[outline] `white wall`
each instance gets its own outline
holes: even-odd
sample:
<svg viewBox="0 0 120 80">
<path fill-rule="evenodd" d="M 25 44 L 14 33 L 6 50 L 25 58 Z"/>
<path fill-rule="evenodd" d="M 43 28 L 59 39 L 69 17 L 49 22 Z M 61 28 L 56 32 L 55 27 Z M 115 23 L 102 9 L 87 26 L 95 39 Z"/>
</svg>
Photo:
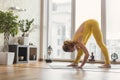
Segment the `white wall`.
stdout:
<svg viewBox="0 0 120 80">
<path fill-rule="evenodd" d="M 19 19 L 30 19 L 34 18 L 34 22 L 33 27 L 36 26 L 37 26 L 37 29 L 36 29 L 29 34 L 29 42 L 30 42 L 37 46 L 38 47 L 38 51 L 39 53 L 40 42 L 39 38 L 40 40 L 40 0 L 0 0 L 0 10 L 4 11 L 7 10 L 11 7 L 15 6 L 21 8 L 26 9 L 26 11 L 20 11 L 22 12 L 14 11 L 16 15 L 17 14 L 19 17 Z M 3 45 L 3 40 L 4 42 L 3 38 L 3 34 L 0 34 L 0 43 L 1 41 L 0 46 L 0 51 Z M 19 32 L 19 34 L 15 37 L 17 37 L 21 36 L 21 32 Z"/>
</svg>

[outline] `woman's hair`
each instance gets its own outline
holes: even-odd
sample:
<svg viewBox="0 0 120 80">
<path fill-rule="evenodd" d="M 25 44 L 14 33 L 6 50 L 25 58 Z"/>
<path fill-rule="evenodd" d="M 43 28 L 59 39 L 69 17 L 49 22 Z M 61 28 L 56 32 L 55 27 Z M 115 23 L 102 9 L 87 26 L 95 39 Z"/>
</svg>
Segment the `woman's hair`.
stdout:
<svg viewBox="0 0 120 80">
<path fill-rule="evenodd" d="M 70 52 L 70 49 L 73 48 L 74 48 L 75 44 L 75 42 L 68 40 L 70 41 L 67 40 L 65 41 L 64 42 L 63 47 L 62 47 L 65 52 Z"/>
</svg>

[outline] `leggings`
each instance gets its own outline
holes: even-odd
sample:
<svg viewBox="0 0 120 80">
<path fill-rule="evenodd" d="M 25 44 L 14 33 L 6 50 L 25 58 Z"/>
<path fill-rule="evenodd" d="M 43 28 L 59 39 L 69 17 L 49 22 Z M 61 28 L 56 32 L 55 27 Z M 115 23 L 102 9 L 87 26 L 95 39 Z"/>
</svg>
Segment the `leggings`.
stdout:
<svg viewBox="0 0 120 80">
<path fill-rule="evenodd" d="M 103 54 L 105 60 L 105 64 L 110 64 L 110 59 L 109 58 L 108 51 L 104 43 L 103 44 L 103 39 L 102 32 L 100 30 L 98 22 L 94 20 L 89 20 L 85 22 L 84 23 L 83 39 L 83 43 L 86 44 L 92 33 L 94 37 L 97 43 L 97 44 L 100 48 Z M 82 55 L 83 55 L 83 53 L 82 49 L 79 49 L 75 60 L 74 59 L 74 63 L 78 64 Z"/>
</svg>

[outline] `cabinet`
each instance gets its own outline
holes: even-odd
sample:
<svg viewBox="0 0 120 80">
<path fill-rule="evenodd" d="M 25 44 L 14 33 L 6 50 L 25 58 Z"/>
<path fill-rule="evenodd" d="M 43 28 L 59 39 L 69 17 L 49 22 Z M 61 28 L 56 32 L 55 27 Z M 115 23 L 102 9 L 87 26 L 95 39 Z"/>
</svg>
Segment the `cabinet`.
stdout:
<svg viewBox="0 0 120 80">
<path fill-rule="evenodd" d="M 26 63 L 30 61 L 36 61 L 37 59 L 37 47 L 36 46 L 26 45 L 9 45 L 9 52 L 14 52 L 15 53 L 14 62 L 13 61 L 14 65 L 16 63 Z"/>
</svg>

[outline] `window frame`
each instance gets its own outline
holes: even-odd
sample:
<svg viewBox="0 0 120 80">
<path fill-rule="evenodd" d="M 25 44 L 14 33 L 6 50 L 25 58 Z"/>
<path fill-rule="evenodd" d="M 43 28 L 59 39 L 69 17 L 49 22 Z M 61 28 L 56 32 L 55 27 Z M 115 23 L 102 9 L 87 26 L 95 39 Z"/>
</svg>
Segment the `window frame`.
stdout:
<svg viewBox="0 0 120 80">
<path fill-rule="evenodd" d="M 44 1 L 40 4 L 42 4 L 46 1 L 47 1 L 47 7 L 46 8 L 42 7 L 44 10 L 44 12 L 41 11 L 41 18 L 45 12 L 46 10 L 47 14 L 46 17 L 47 15 L 47 19 L 43 20 L 43 21 L 41 20 L 42 21 L 41 23 L 43 27 L 44 27 L 44 23 L 46 22 L 42 22 L 44 21 L 47 20 L 46 23 L 47 23 L 46 27 L 47 26 L 46 28 L 41 28 L 40 32 L 41 31 L 46 31 L 45 35 L 46 33 L 45 37 L 46 35 L 46 40 L 44 41 L 41 40 L 40 42 L 44 44 L 39 46 L 42 48 L 40 49 L 47 48 L 48 44 L 47 40 L 48 42 L 48 40 L 49 26 L 48 28 L 49 22 L 48 20 L 50 20 L 48 19 L 49 15 L 49 11 L 48 13 L 49 7 L 49 0 L 43 0 Z M 103 35 L 103 40 L 105 43 L 106 45 L 106 0 L 101 0 L 101 28 Z M 72 14 L 71 12 L 71 19 L 72 17 L 71 22 L 71 27 L 72 25 L 71 29 L 72 27 L 71 32 L 71 36 L 72 38 L 75 31 L 75 26 L 74 28 L 75 24 L 75 11 L 76 13 L 75 8 L 75 1 L 77 0 L 72 0 L 71 5 L 72 9 L 71 7 L 72 11 L 71 10 Z M 46 53 L 47 51 L 47 49 L 46 49 L 42 52 L 41 50 L 40 54 L 41 56 L 42 54 L 43 58 L 45 57 L 43 55 L 46 55 L 42 53 Z M 73 53 L 71 56 L 72 61 L 73 60 L 75 56 Z M 101 54 L 101 61 L 97 61 L 99 62 L 103 62 L 103 58 Z M 43 37 L 44 33 L 42 33 L 42 37 L 41 38 L 45 39 Z M 40 6 L 45 6 L 43 5 L 42 5 Z M 44 9 L 48 8 L 47 9 L 47 10 Z M 42 45 L 46 44 L 45 45 L 45 46 Z M 119 63 L 118 61 L 117 63 Z"/>
</svg>

